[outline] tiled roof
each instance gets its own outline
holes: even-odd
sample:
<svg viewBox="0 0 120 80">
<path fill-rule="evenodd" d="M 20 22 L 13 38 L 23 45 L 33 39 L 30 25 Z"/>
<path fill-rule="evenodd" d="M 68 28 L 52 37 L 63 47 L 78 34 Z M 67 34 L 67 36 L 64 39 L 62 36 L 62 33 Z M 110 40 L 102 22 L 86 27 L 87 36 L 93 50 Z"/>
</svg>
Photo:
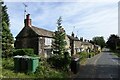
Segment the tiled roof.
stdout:
<svg viewBox="0 0 120 80">
<path fill-rule="evenodd" d="M 39 28 L 34 26 L 32 26 L 31 29 L 36 32 L 39 36 L 52 37 L 53 37 L 54 32 L 46 30 L 46 29 Z"/>
<path fill-rule="evenodd" d="M 16 37 L 16 38 L 25 37 L 37 37 L 35 36 L 42 37 L 51 37 L 49 38 L 53 37 L 54 33 L 55 32 L 50 31 L 40 28 L 34 27 L 36 26 L 32 26 L 30 27 L 24 27 Z"/>
</svg>

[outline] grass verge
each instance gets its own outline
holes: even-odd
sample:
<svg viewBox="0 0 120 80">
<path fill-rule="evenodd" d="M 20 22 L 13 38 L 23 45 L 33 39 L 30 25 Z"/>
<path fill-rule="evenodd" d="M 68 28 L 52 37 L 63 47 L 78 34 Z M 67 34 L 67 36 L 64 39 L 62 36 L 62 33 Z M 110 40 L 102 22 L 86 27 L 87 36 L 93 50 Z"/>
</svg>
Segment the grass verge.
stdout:
<svg viewBox="0 0 120 80">
<path fill-rule="evenodd" d="M 118 56 L 120 59 L 120 53 L 116 53 L 115 51 L 114 55 Z"/>
<path fill-rule="evenodd" d="M 39 66 L 36 71 L 35 73 L 26 73 L 14 72 L 14 63 L 13 58 L 3 58 L 2 61 L 2 66 L 0 66 L 0 69 L 2 69 L 2 76 L 1 74 L 0 78 L 66 78 L 68 76 L 66 72 L 55 70 L 55 69 L 50 67 L 45 61 L 41 61 L 39 62 Z"/>
</svg>

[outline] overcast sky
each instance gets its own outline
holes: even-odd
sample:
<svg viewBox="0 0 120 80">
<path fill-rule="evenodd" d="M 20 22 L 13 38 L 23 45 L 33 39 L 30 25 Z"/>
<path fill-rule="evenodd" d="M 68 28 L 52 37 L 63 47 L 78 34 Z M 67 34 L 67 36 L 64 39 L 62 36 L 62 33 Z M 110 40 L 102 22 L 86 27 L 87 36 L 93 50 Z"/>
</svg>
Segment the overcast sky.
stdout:
<svg viewBox="0 0 120 80">
<path fill-rule="evenodd" d="M 102 36 L 106 39 L 108 38 L 110 34 L 118 34 L 118 0 L 110 0 L 109 2 L 106 0 L 102 1 L 98 0 L 99 1 L 82 0 L 78 1 L 78 0 L 76 2 L 70 1 L 67 0 L 67 2 L 59 1 L 55 1 L 51 2 L 47 0 L 43 2 L 44 1 L 38 2 L 37 1 L 31 2 L 20 2 L 18 0 L 15 2 L 5 2 L 8 8 L 8 12 L 11 26 L 10 25 L 11 33 L 12 31 L 14 37 L 19 33 L 24 26 L 24 7 L 23 3 L 24 3 L 28 6 L 27 9 L 27 13 L 29 13 L 32 20 L 32 25 L 34 25 L 34 26 L 49 30 L 54 31 L 56 30 L 56 22 L 60 15 L 61 17 L 62 15 L 62 24 L 65 29 L 66 33 L 70 35 L 72 32 L 72 31 L 79 37 L 83 37 L 90 40 L 91 39 L 95 36 Z"/>
</svg>

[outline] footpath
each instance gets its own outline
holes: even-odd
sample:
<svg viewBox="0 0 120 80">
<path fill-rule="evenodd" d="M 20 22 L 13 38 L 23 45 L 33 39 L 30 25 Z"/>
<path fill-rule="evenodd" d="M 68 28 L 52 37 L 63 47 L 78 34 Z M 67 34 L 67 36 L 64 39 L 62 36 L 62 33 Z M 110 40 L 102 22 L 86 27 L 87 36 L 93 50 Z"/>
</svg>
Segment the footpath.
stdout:
<svg viewBox="0 0 120 80">
<path fill-rule="evenodd" d="M 71 78 L 74 78 L 72 79 L 77 78 L 94 78 L 95 71 L 95 67 L 96 63 L 99 59 L 103 53 L 102 52 L 90 58 L 87 58 L 86 62 L 84 64 L 80 64 L 79 72 L 76 74 L 71 75 Z"/>
</svg>

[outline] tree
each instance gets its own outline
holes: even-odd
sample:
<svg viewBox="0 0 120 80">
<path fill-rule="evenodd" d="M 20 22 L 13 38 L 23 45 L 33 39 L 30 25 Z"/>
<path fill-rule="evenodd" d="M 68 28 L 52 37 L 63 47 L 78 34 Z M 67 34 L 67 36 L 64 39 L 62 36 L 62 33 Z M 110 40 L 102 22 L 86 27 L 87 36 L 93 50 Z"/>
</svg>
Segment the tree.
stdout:
<svg viewBox="0 0 120 80">
<path fill-rule="evenodd" d="M 9 16 L 8 15 L 7 10 L 7 6 L 5 5 L 0 6 L 2 7 L 2 55 L 3 57 L 7 57 L 11 55 L 13 50 L 13 46 L 11 45 L 15 42 L 14 41 L 12 33 L 11 33 L 9 28 L 10 28 Z"/>
<path fill-rule="evenodd" d="M 106 41 L 106 46 L 112 50 L 116 50 L 118 46 L 119 48 L 120 46 L 120 40 L 118 36 L 114 34 L 110 35 L 110 36 L 107 42 Z"/>
<path fill-rule="evenodd" d="M 65 47 L 67 43 L 65 40 L 66 34 L 64 29 L 61 24 L 62 19 L 60 16 L 59 19 L 57 21 L 57 31 L 55 31 L 55 33 L 53 37 L 54 41 L 53 39 L 52 46 L 53 53 L 56 55 L 54 55 L 47 60 L 51 63 L 49 64 L 53 64 L 51 65 L 53 66 L 57 69 L 59 69 L 67 71 L 69 70 L 70 61 L 70 57 L 68 52 L 66 52 L 66 48 Z"/>
<path fill-rule="evenodd" d="M 92 44 L 94 44 L 94 42 L 92 40 L 88 41 Z"/>
<path fill-rule="evenodd" d="M 94 41 L 91 43 L 95 43 L 95 44 L 100 46 L 102 49 L 105 45 L 105 41 L 103 37 L 102 36 L 100 37 L 93 37 L 92 41 Z"/>
<path fill-rule="evenodd" d="M 61 54 L 65 52 L 65 47 L 66 43 L 65 38 L 66 34 L 64 29 L 61 24 L 62 18 L 60 16 L 59 19 L 57 21 L 57 31 L 55 31 L 55 34 L 53 38 L 54 40 L 52 44 L 52 46 L 54 54 Z"/>
</svg>

